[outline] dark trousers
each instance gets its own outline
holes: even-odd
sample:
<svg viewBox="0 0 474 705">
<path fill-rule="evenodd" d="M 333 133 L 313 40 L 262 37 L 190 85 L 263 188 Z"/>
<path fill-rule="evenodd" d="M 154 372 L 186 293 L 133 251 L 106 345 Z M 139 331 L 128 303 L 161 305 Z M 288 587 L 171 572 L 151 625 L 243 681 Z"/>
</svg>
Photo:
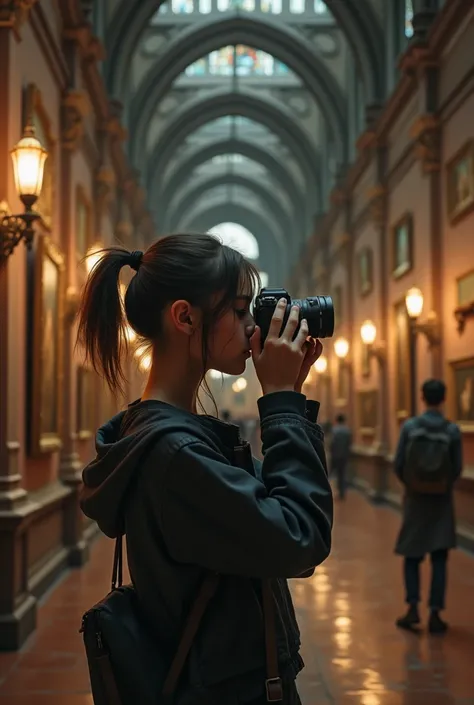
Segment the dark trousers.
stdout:
<svg viewBox="0 0 474 705">
<path fill-rule="evenodd" d="M 438 550 L 430 553 L 432 571 L 429 601 L 429 607 L 433 610 L 442 610 L 445 606 L 445 599 L 447 575 L 447 566 L 448 550 Z M 406 594 L 406 602 L 411 605 L 417 605 L 420 601 L 420 564 L 424 560 L 424 556 L 419 557 L 406 557 L 404 564 L 404 574 Z"/>
<path fill-rule="evenodd" d="M 336 478 L 338 495 L 340 499 L 344 499 L 346 494 L 347 486 L 347 465 L 348 463 L 346 459 L 333 459 L 332 462 L 332 473 Z"/>
</svg>

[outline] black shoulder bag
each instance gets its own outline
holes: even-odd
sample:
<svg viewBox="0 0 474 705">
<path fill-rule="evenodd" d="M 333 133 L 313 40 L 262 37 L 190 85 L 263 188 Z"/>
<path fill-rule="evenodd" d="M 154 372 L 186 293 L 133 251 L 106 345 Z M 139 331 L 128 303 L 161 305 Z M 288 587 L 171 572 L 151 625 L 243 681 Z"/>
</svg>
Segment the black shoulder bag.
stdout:
<svg viewBox="0 0 474 705">
<path fill-rule="evenodd" d="M 220 576 L 212 573 L 204 579 L 185 625 L 184 631 L 172 663 L 168 669 L 159 639 L 159 634 L 152 633 L 140 611 L 134 586 L 123 586 L 123 536 L 116 539 L 112 577 L 112 588 L 110 593 L 84 614 L 80 631 L 83 635 L 90 676 L 94 705 L 171 705 L 191 647 L 206 609 L 218 586 Z M 270 580 L 263 580 L 262 585 L 267 663 L 267 677 L 265 684 L 268 702 L 280 702 L 283 698 L 282 682 L 279 678 L 273 593 Z"/>
</svg>

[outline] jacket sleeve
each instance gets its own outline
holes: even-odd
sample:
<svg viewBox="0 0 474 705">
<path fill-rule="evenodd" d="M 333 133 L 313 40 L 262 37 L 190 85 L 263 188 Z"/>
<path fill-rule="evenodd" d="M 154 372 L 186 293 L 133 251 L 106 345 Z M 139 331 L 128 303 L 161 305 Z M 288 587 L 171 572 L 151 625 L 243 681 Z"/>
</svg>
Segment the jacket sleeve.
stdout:
<svg viewBox="0 0 474 705">
<path fill-rule="evenodd" d="M 318 427 L 306 420 L 304 396 L 294 392 L 279 392 L 265 396 L 259 400 L 264 458 L 261 470 L 261 482 L 244 469 L 233 466 L 216 450 L 202 441 L 188 438 L 168 460 L 160 504 L 160 518 L 164 539 L 171 556 L 179 562 L 199 565 L 216 572 L 253 577 L 297 577 L 310 571 L 325 560 L 330 553 L 333 516 L 333 499 L 327 476 L 322 434 Z"/>
</svg>

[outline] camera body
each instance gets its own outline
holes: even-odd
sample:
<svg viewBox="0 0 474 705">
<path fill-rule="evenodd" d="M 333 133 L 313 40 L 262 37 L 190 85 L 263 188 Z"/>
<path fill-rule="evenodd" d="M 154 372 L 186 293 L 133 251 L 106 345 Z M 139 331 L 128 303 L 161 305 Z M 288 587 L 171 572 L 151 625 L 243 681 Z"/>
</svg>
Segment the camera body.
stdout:
<svg viewBox="0 0 474 705">
<path fill-rule="evenodd" d="M 292 305 L 298 305 L 300 310 L 299 320 L 307 319 L 308 324 L 308 335 L 314 338 L 323 338 L 332 337 L 334 333 L 334 308 L 332 298 L 328 296 L 316 296 L 303 299 L 292 299 L 288 292 L 282 288 L 262 288 L 255 300 L 254 307 L 254 318 L 261 331 L 261 339 L 263 344 L 268 334 L 271 320 L 278 302 L 282 298 L 286 299 L 287 303 L 282 329 L 286 326 Z"/>
</svg>

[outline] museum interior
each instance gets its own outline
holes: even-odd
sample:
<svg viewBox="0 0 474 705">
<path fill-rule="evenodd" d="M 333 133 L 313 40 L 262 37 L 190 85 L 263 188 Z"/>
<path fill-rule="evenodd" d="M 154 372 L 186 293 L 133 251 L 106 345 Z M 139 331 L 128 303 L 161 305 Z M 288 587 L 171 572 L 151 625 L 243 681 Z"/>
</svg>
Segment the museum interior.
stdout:
<svg viewBox="0 0 474 705">
<path fill-rule="evenodd" d="M 473 575 L 474 523 L 474 7 L 472 0 L 51 0 L 0 0 L 0 571 L 0 705 L 85 705 L 92 702 L 79 629 L 81 613 L 108 589 L 112 546 L 78 507 L 84 466 L 95 456 L 95 429 L 142 393 L 151 361 L 128 329 L 126 394 L 117 400 L 87 363 L 76 341 L 80 294 L 101 248 L 117 244 L 139 251 L 171 232 L 212 232 L 256 263 L 264 286 L 283 287 L 295 298 L 319 295 L 333 296 L 336 328 L 304 385 L 304 394 L 320 402 L 319 422 L 328 428 L 343 413 L 352 431 L 349 497 L 336 505 L 333 553 L 309 581 L 296 581 L 292 591 L 300 621 L 306 667 L 301 677 L 302 701 L 308 705 L 474 705 L 474 677 L 469 657 L 474 647 Z M 446 415 L 461 428 L 464 470 L 454 489 L 458 549 L 451 560 L 448 619 L 453 628 L 442 642 L 400 633 L 393 622 L 403 608 L 402 565 L 393 552 L 404 492 L 392 468 L 400 430 L 407 418 L 422 412 L 421 384 L 434 376 L 447 384 Z M 208 384 L 219 405 L 251 434 L 258 455 L 257 401 L 260 390 L 251 361 L 238 379 L 209 370 Z M 124 268 L 122 284 L 124 291 L 134 272 Z"/>
</svg>

